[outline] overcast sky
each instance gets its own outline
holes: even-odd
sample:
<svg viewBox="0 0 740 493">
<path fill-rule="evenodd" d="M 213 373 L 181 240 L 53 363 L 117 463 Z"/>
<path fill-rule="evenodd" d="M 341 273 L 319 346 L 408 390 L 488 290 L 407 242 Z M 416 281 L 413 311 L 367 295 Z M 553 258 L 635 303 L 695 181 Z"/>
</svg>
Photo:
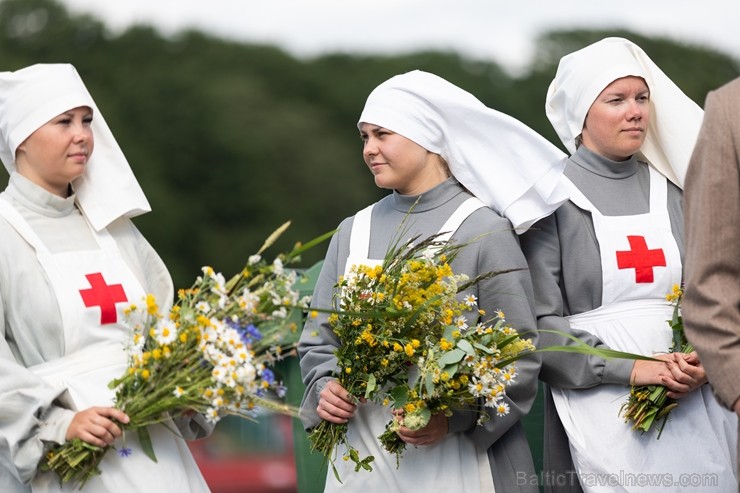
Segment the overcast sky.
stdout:
<svg viewBox="0 0 740 493">
<path fill-rule="evenodd" d="M 298 56 L 312 56 L 329 52 L 390 53 L 410 52 L 429 48 L 455 51 L 477 59 L 493 60 L 514 71 L 528 64 L 536 35 L 549 29 L 604 28 L 624 28 L 648 36 L 660 36 L 719 49 L 740 60 L 740 3 L 736 0 L 661 0 L 610 2 L 603 0 L 517 0 L 504 2 L 499 0 L 137 0 L 61 0 L 71 11 L 89 13 L 100 19 L 115 33 L 133 24 L 150 24 L 167 36 L 189 26 L 218 36 L 241 41 L 274 44 Z"/>
</svg>

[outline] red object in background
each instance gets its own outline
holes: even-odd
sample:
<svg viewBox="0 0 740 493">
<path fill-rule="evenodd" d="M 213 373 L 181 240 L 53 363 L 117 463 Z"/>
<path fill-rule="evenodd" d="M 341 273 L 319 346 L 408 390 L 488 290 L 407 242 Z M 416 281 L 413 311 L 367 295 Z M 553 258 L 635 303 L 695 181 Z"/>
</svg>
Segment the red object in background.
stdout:
<svg viewBox="0 0 740 493">
<path fill-rule="evenodd" d="M 252 421 L 235 417 L 228 417 L 219 421 L 212 435 L 204 439 L 188 442 L 191 451 L 212 493 L 297 493 L 297 479 L 292 439 L 292 425 L 290 417 L 276 414 L 264 414 Z"/>
</svg>

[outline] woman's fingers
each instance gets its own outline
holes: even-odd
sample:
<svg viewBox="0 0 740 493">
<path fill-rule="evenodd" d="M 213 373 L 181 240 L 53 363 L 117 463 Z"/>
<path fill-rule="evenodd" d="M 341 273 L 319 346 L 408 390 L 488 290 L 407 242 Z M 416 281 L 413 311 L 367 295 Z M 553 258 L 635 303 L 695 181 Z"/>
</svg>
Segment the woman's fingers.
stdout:
<svg viewBox="0 0 740 493">
<path fill-rule="evenodd" d="M 400 438 L 408 444 L 417 446 L 422 445 L 430 445 L 435 443 L 445 437 L 448 432 L 448 419 L 445 415 L 440 413 L 431 416 L 429 423 L 425 427 L 418 430 L 412 430 L 402 426 L 397 432 Z"/>
<path fill-rule="evenodd" d="M 122 430 L 115 421 L 125 424 L 129 422 L 129 417 L 121 411 L 110 407 L 92 407 L 76 413 L 73 418 L 67 430 L 65 438 L 68 440 L 78 438 L 86 442 L 100 447 L 104 447 L 112 444 L 116 439 L 122 435 Z"/>
<path fill-rule="evenodd" d="M 346 423 L 354 414 L 357 407 L 354 403 L 351 394 L 344 389 L 336 380 L 330 380 L 321 391 L 319 395 L 319 403 L 317 407 L 317 414 L 323 419 L 330 422 L 339 424 Z"/>
</svg>

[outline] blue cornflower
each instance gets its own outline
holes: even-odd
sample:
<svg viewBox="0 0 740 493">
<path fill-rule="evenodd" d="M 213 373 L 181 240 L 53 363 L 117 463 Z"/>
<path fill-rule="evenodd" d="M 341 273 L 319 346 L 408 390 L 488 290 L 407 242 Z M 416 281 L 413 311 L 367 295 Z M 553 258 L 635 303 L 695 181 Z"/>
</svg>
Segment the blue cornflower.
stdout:
<svg viewBox="0 0 740 493">
<path fill-rule="evenodd" d="M 262 380 L 268 383 L 269 384 L 273 384 L 275 381 L 275 376 L 272 370 L 266 368 L 262 370 L 261 375 Z"/>
<path fill-rule="evenodd" d="M 263 336 L 257 327 L 253 324 L 249 324 L 241 330 L 242 337 L 246 344 L 250 344 L 254 341 L 258 341 L 262 339 Z"/>
<path fill-rule="evenodd" d="M 231 327 L 238 331 L 243 342 L 248 345 L 253 343 L 253 342 L 261 340 L 263 336 L 262 334 L 256 326 L 252 324 L 245 326 L 240 325 L 239 320 L 227 320 L 226 323 Z"/>
<path fill-rule="evenodd" d="M 122 448 L 118 449 L 118 453 L 120 457 L 127 457 L 131 455 L 132 453 L 132 449 L 127 447 L 120 447 Z"/>
</svg>

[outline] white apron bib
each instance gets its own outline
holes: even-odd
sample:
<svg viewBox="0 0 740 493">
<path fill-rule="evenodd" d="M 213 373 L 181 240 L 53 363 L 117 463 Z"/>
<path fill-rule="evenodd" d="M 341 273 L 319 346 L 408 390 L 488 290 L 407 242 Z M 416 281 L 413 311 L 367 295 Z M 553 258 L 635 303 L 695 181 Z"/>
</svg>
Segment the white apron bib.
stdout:
<svg viewBox="0 0 740 493">
<path fill-rule="evenodd" d="M 64 332 L 65 356 L 30 368 L 50 385 L 67 390 L 77 410 L 98 406 L 113 406 L 115 392 L 107 386 L 111 380 L 121 376 L 127 368 L 128 358 L 123 344 L 129 342 L 131 331 L 123 319 L 123 309 L 134 303 L 140 304 L 146 293 L 121 255 L 114 240 L 105 229 L 98 233 L 90 228 L 101 248 L 94 250 L 51 253 L 20 214 L 5 199 L 0 199 L 0 213 L 34 249 L 58 300 Z M 98 492 L 208 492 L 208 488 L 184 440 L 159 424 L 148 428 L 158 463 L 151 461 L 141 450 L 136 433 L 129 432 L 114 444 L 116 450 L 109 450 L 100 464 L 101 474 L 88 481 L 83 491 Z M 32 484 L 33 493 L 74 491 L 70 484 L 61 488 L 55 473 L 39 474 Z M 118 454 L 126 449 L 131 455 Z M 171 421 L 167 427 L 176 430 Z"/>
<path fill-rule="evenodd" d="M 633 430 L 620 415 L 621 406 L 627 400 L 629 388 L 619 385 L 600 385 L 591 389 L 564 390 L 551 387 L 555 406 L 568 436 L 575 469 L 584 492 L 653 492 L 662 488 L 670 492 L 736 491 L 735 466 L 737 418 L 719 405 L 706 384 L 681 400 L 673 411 L 659 440 L 653 431 L 643 434 Z M 602 306 L 597 309 L 568 317 L 571 326 L 592 333 L 613 349 L 645 355 L 668 352 L 673 337 L 669 325 L 673 308 L 665 299 L 674 284 L 680 283 L 682 267 L 679 251 L 671 230 L 667 206 L 667 179 L 650 167 L 650 213 L 629 216 L 605 216 L 569 181 L 572 202 L 591 213 L 601 253 L 603 285 Z"/>
<path fill-rule="evenodd" d="M 338 483 L 331 470 L 327 475 L 325 491 L 380 492 L 386 493 L 408 491 L 437 492 L 494 493 L 494 486 L 487 451 L 479 449 L 472 441 L 458 433 L 451 433 L 435 445 L 416 447 L 408 445 L 397 469 L 395 454 L 390 454 L 383 449 L 377 437 L 385 431 L 385 426 L 392 417 L 390 409 L 375 403 L 370 402 L 359 405 L 353 418 L 348 422 L 347 441 L 357 449 L 361 457 L 372 455 L 376 458 L 371 464 L 374 470 L 355 472 L 353 461 L 336 460 L 335 465 L 343 484 Z M 345 270 L 346 274 L 353 264 L 380 265 L 382 260 L 368 259 L 372 205 L 355 215 L 350 241 L 350 251 Z M 448 240 L 471 213 L 485 205 L 475 197 L 461 204 L 440 230 L 439 240 Z M 337 451 L 337 457 L 342 457 L 348 451 L 343 447 Z"/>
</svg>

